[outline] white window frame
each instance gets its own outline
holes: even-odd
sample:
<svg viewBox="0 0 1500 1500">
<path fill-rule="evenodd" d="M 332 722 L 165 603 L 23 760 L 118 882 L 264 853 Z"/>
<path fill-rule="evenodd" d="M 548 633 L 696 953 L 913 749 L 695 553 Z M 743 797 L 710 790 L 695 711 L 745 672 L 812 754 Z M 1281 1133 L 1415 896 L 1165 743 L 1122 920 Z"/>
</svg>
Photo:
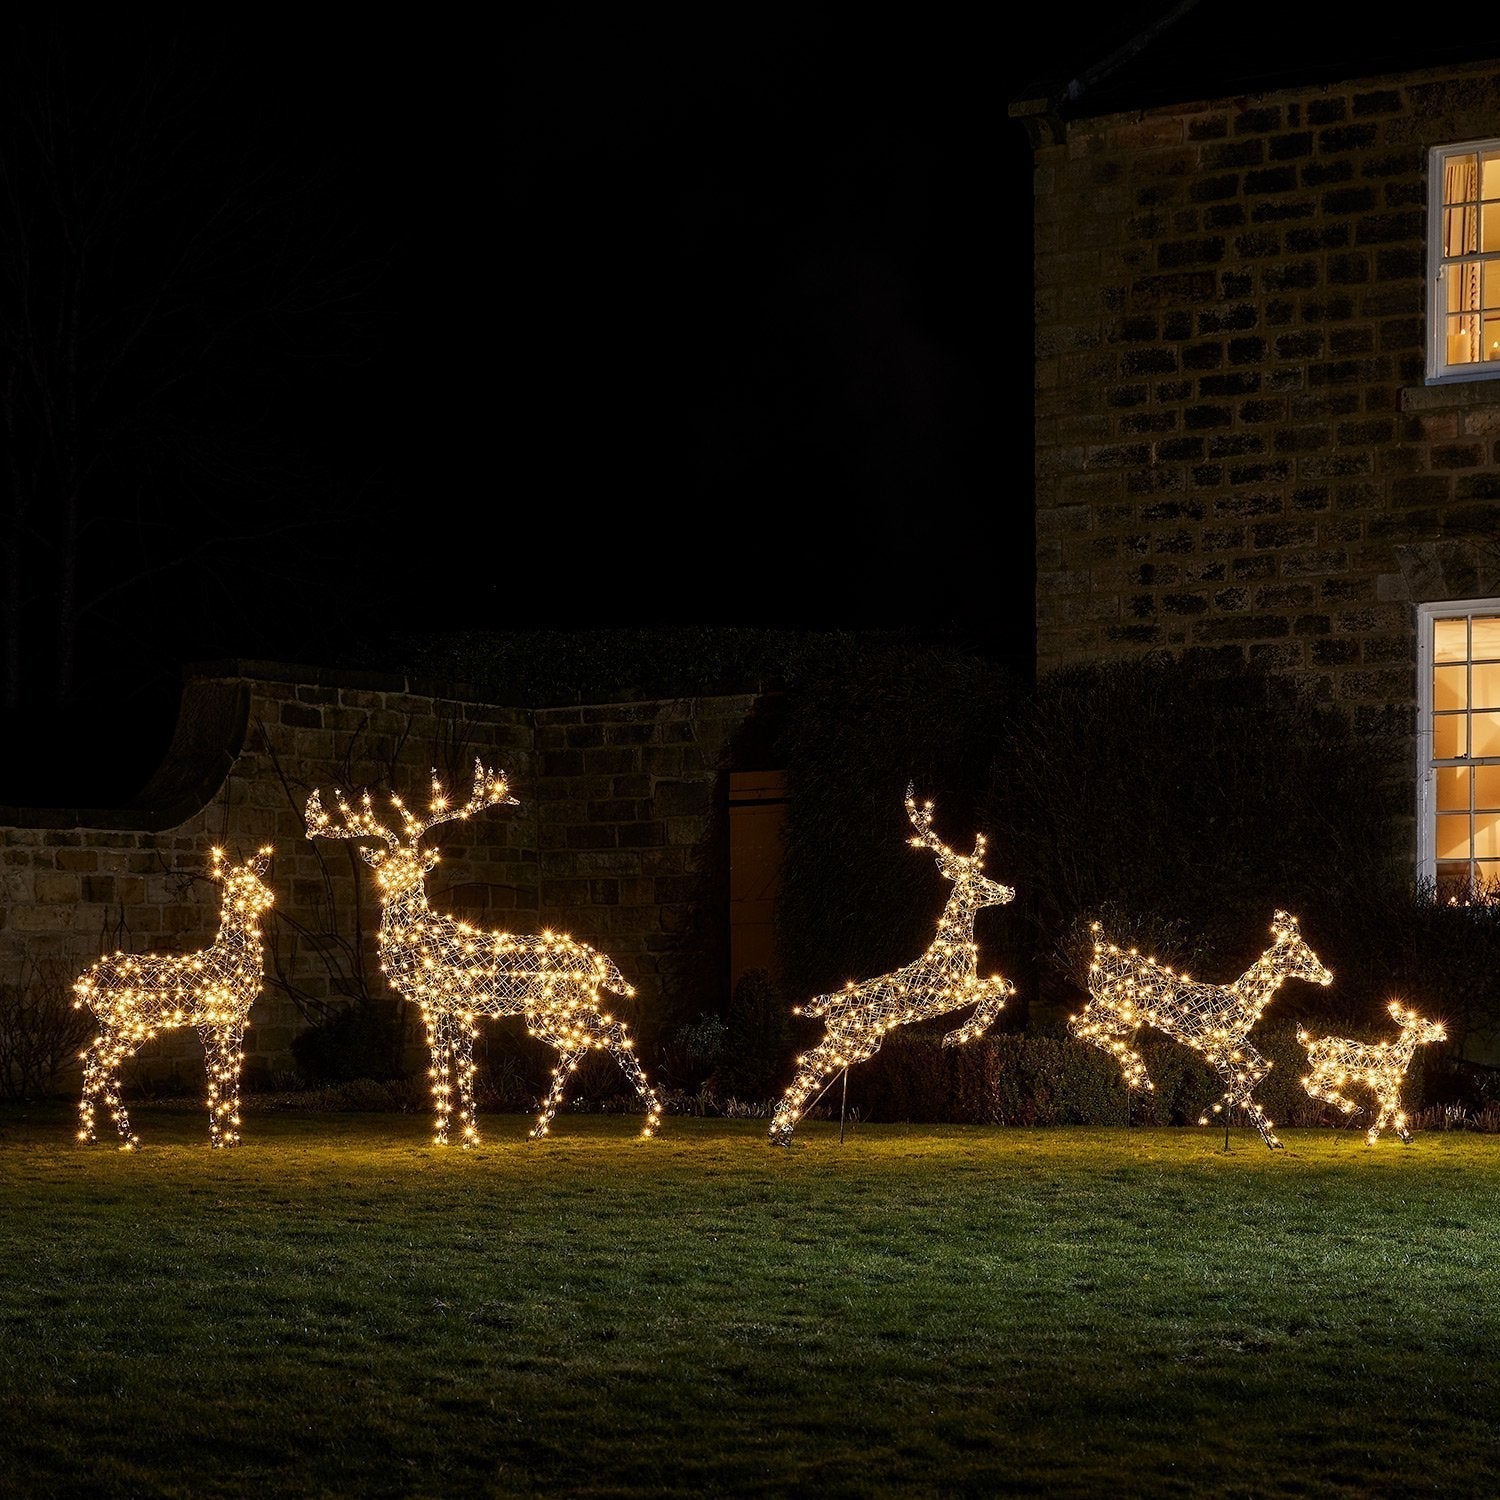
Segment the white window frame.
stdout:
<svg viewBox="0 0 1500 1500">
<path fill-rule="evenodd" d="M 1417 872 L 1419 880 L 1436 890 L 1436 834 L 1437 800 L 1432 749 L 1433 722 L 1434 620 L 1500 615 L 1500 598 L 1423 603 L 1417 606 L 1417 702 L 1418 716 L 1417 733 L 1418 781 Z M 1477 761 L 1467 756 L 1455 760 L 1443 760 L 1442 765 L 1473 764 L 1495 764 L 1500 757 L 1484 757 Z"/>
<path fill-rule="evenodd" d="M 1500 379 L 1500 360 L 1451 364 L 1447 360 L 1446 325 L 1447 313 L 1445 293 L 1447 281 L 1443 242 L 1444 205 L 1443 201 L 1444 165 L 1449 157 L 1486 151 L 1500 151 L 1500 137 L 1431 147 L 1428 159 L 1427 338 L 1427 385 L 1444 384 L 1485 379 Z M 1500 263 L 1500 251 L 1478 259 Z"/>
</svg>

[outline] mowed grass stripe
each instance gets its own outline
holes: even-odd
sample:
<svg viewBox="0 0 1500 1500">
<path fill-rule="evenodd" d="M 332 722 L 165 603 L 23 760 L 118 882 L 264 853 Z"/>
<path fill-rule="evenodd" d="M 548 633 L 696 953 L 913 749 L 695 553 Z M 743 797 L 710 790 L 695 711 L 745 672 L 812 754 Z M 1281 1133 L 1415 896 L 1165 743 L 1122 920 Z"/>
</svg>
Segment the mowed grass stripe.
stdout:
<svg viewBox="0 0 1500 1500">
<path fill-rule="evenodd" d="M 1500 1493 L 1500 1138 L 1452 1133 L 1368 1146 L 1352 1131 L 1285 1131 L 1286 1151 L 1270 1153 L 1250 1130 L 1213 1130 L 858 1126 L 840 1144 L 837 1123 L 805 1123 L 789 1151 L 768 1146 L 762 1122 L 669 1118 L 659 1140 L 639 1142 L 633 1117 L 563 1116 L 553 1139 L 529 1144 L 525 1116 L 484 1118 L 485 1144 L 472 1153 L 433 1147 L 415 1116 L 247 1114 L 241 1150 L 212 1154 L 196 1113 L 140 1107 L 141 1154 L 75 1146 L 63 1108 L 0 1115 L 0 1487 L 22 1495 L 237 1496 L 264 1489 L 282 1496 L 900 1494 L 1350 1497 Z"/>
</svg>

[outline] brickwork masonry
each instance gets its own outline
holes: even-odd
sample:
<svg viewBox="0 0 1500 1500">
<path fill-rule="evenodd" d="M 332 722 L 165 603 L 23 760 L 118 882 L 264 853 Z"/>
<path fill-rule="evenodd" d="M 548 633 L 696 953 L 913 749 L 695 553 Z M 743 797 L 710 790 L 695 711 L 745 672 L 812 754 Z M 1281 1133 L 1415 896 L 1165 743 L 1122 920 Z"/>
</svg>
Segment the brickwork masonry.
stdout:
<svg viewBox="0 0 1500 1500">
<path fill-rule="evenodd" d="M 212 846 L 242 856 L 267 843 L 276 850 L 267 878 L 277 900 L 264 925 L 273 955 L 245 1042 L 250 1079 L 290 1070 L 292 1037 L 321 1009 L 363 983 L 385 994 L 372 941 L 379 914 L 367 868 L 345 843 L 317 845 L 305 837 L 302 810 L 313 787 L 398 789 L 410 800 L 425 798 L 432 768 L 466 795 L 476 755 L 507 775 L 520 805 L 435 832 L 444 859 L 428 882 L 434 906 L 475 922 L 517 931 L 567 930 L 607 951 L 636 989 L 636 1026 L 646 1031 L 662 1010 L 703 1000 L 698 988 L 715 980 L 713 913 L 723 906 L 726 777 L 736 735 L 756 705 L 752 695 L 539 709 L 494 706 L 465 693 L 396 679 L 332 674 L 313 669 L 236 663 L 193 678 L 185 686 L 178 734 L 165 766 L 131 809 L 0 809 L 0 983 L 63 984 L 104 951 L 190 952 L 211 942 L 218 920 L 218 889 L 206 878 Z M 170 1032 L 141 1054 L 146 1072 L 197 1079 L 202 1067 L 194 1036 Z"/>
</svg>

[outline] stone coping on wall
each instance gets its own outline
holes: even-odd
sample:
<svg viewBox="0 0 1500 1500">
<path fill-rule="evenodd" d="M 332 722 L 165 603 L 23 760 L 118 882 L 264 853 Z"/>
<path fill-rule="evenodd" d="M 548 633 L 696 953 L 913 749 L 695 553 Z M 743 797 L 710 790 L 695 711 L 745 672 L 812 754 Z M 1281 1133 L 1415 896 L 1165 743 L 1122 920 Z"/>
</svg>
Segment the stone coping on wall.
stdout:
<svg viewBox="0 0 1500 1500">
<path fill-rule="evenodd" d="M 275 683 L 290 687 L 403 695 L 508 708 L 530 713 L 591 712 L 632 705 L 635 700 L 586 704 L 546 705 L 497 704 L 483 691 L 467 684 L 418 679 L 405 674 L 256 660 L 226 660 L 193 664 L 185 668 L 177 721 L 166 756 L 139 793 L 124 805 L 103 808 L 78 806 L 46 807 L 0 805 L 0 827 L 45 830 L 77 829 L 153 833 L 176 828 L 207 807 L 224 783 L 245 743 L 251 700 L 250 683 Z"/>
</svg>

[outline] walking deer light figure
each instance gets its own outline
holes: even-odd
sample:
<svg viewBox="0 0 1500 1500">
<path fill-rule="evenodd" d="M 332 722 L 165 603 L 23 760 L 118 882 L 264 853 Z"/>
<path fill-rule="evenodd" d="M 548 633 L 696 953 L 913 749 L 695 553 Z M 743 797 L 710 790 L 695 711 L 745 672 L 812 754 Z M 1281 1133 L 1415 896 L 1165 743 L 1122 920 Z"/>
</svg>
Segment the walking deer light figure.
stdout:
<svg viewBox="0 0 1500 1500">
<path fill-rule="evenodd" d="M 811 1051 L 799 1057 L 797 1074 L 778 1105 L 770 1129 L 771 1144 L 789 1145 L 795 1126 L 825 1081 L 838 1071 L 875 1055 L 887 1031 L 974 1004 L 969 1020 L 943 1037 L 943 1046 L 966 1044 L 990 1027 L 1016 988 L 998 974 L 982 980 L 977 977 L 977 948 L 972 934 L 977 911 L 1014 900 L 1014 891 L 981 874 L 986 844 L 984 834 L 977 835 L 971 856 L 956 855 L 930 833 L 933 805 L 929 799 L 919 810 L 909 784 L 904 805 L 916 832 L 909 844 L 935 852 L 939 871 L 955 885 L 940 916 L 935 941 L 918 960 L 891 973 L 857 983 L 852 981 L 841 991 L 824 995 L 794 1009 L 794 1014 L 827 1018 L 824 1037 Z"/>
<path fill-rule="evenodd" d="M 524 1015 L 529 1034 L 542 1039 L 560 1053 L 548 1096 L 528 1138 L 545 1137 L 568 1080 L 588 1051 L 607 1049 L 633 1083 L 647 1110 L 641 1137 L 654 1135 L 662 1107 L 637 1058 L 625 1024 L 598 1009 L 600 988 L 628 998 L 634 994 L 610 958 L 564 934 L 521 935 L 480 930 L 430 910 L 423 879 L 441 858 L 437 850 L 421 848 L 420 838 L 432 828 L 495 805 L 518 805 L 505 780 L 476 761 L 472 794 L 463 806 L 451 806 L 434 771 L 428 816 L 413 817 L 397 794 L 389 797 L 402 822 L 404 839 L 377 819 L 367 790 L 357 810 L 336 792 L 340 823 L 323 810 L 319 791 L 313 791 L 304 812 L 308 838 L 380 839 L 386 848 L 360 847 L 359 854 L 375 870 L 382 908 L 378 939 L 382 970 L 400 995 L 421 1007 L 431 1056 L 436 1144 L 447 1145 L 456 1088 L 464 1148 L 478 1144 L 472 1052 L 479 1016 Z"/>
<path fill-rule="evenodd" d="M 1073 1036 L 1111 1053 L 1119 1061 L 1128 1090 L 1154 1089 L 1134 1040 L 1141 1026 L 1150 1025 L 1199 1053 L 1221 1078 L 1226 1090 L 1212 1112 L 1219 1113 L 1226 1104 L 1245 1109 L 1268 1148 L 1281 1147 L 1269 1120 L 1250 1094 L 1272 1066 L 1246 1039 L 1284 980 L 1294 977 L 1329 986 L 1333 978 L 1301 936 L 1297 918 L 1278 909 L 1271 924 L 1273 943 L 1241 977 L 1224 986 L 1196 982 L 1132 948 L 1127 952 L 1099 940 L 1100 923 L 1090 924 L 1096 940 L 1088 978 L 1090 999 L 1080 1014 L 1068 1018 Z"/>
<path fill-rule="evenodd" d="M 101 1097 L 113 1116 L 124 1151 L 139 1147 L 121 1097 L 119 1070 L 122 1063 L 163 1030 L 195 1026 L 204 1046 L 211 1147 L 239 1146 L 239 1090 L 244 1025 L 263 983 L 264 953 L 257 917 L 274 902 L 262 878 L 273 851 L 268 845 L 240 866 L 225 868 L 222 850 L 212 850 L 212 878 L 223 885 L 220 928 L 212 946 L 190 955 L 132 955 L 118 951 L 84 970 L 73 983 L 74 1009 L 88 1008 L 100 1022 L 100 1032 L 81 1056 L 84 1064 L 78 1140 L 93 1143 L 95 1104 Z"/>
<path fill-rule="evenodd" d="M 1393 1043 L 1368 1043 L 1337 1037 L 1315 1038 L 1300 1028 L 1297 1037 L 1307 1052 L 1312 1071 L 1300 1081 L 1311 1097 L 1334 1104 L 1348 1116 L 1358 1107 L 1341 1092 L 1352 1084 L 1370 1090 L 1378 1106 L 1378 1114 L 1366 1133 L 1366 1142 L 1373 1145 L 1384 1128 L 1389 1124 L 1405 1144 L 1411 1141 L 1406 1115 L 1400 1107 L 1401 1086 L 1418 1045 L 1447 1039 L 1443 1024 L 1429 1021 L 1393 999 L 1386 1007 L 1399 1026 L 1399 1039 Z"/>
</svg>

